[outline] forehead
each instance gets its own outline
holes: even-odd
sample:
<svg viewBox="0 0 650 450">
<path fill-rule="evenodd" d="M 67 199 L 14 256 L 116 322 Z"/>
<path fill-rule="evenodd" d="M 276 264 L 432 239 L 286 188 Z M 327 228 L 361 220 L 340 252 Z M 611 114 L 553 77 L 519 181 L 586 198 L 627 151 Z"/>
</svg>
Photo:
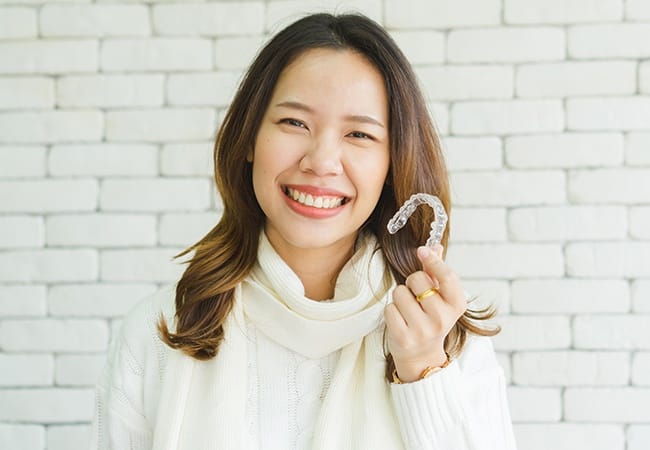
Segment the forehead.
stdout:
<svg viewBox="0 0 650 450">
<path fill-rule="evenodd" d="M 387 114 L 388 103 L 384 80 L 379 70 L 364 56 L 351 50 L 319 49 L 311 49 L 302 53 L 283 70 L 274 89 L 273 101 L 295 100 L 319 106 L 372 109 L 375 114 L 380 114 L 385 118 Z"/>
</svg>

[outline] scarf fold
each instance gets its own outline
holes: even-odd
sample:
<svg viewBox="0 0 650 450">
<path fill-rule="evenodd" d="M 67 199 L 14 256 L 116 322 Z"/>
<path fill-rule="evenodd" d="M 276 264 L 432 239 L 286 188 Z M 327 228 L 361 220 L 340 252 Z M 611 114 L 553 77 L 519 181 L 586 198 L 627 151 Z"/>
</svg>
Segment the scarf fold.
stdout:
<svg viewBox="0 0 650 450">
<path fill-rule="evenodd" d="M 248 362 L 245 320 L 250 321 L 271 339 L 291 350 L 311 358 L 320 358 L 334 351 L 341 351 L 331 383 L 322 404 L 314 430 L 312 450 L 341 449 L 402 449 L 403 445 L 384 372 L 385 362 L 383 351 L 383 309 L 389 301 L 394 282 L 387 272 L 381 253 L 376 250 L 376 239 L 372 236 L 362 237 L 358 250 L 344 267 L 338 277 L 333 301 L 318 302 L 305 298 L 302 283 L 275 251 L 263 232 L 260 237 L 257 264 L 248 278 L 236 288 L 233 308 L 224 325 L 225 336 L 216 357 L 207 361 L 198 361 L 178 351 L 171 351 L 163 382 L 154 435 L 154 450 L 223 450 L 255 448 L 247 441 L 246 418 L 247 384 L 244 379 Z"/>
</svg>

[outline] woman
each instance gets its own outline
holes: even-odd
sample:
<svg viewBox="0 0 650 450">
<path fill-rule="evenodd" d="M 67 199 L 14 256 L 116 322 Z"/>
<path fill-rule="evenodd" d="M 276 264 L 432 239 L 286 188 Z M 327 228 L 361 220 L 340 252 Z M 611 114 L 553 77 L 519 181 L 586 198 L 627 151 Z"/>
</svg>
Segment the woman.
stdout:
<svg viewBox="0 0 650 450">
<path fill-rule="evenodd" d="M 187 269 L 175 287 L 163 290 L 140 304 L 127 316 L 98 388 L 94 448 L 167 449 L 515 449 L 502 374 L 487 336 L 496 333 L 479 324 L 491 311 L 470 312 L 459 280 L 443 261 L 443 247 L 417 247 L 425 242 L 433 215 L 430 210 L 417 210 L 403 230 L 393 236 L 385 229 L 389 219 L 412 193 L 425 192 L 438 196 L 449 210 L 448 182 L 439 144 L 410 65 L 383 28 L 363 16 L 317 14 L 301 19 L 280 32 L 261 50 L 245 76 L 217 136 L 215 148 L 215 178 L 225 206 L 222 218 L 212 231 L 179 256 L 192 254 Z"/>
</svg>

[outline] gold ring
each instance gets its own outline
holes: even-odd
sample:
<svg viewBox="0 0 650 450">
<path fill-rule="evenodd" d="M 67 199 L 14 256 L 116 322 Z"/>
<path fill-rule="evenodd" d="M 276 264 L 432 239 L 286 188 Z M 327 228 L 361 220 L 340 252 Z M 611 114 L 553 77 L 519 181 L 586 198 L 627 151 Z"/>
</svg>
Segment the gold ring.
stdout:
<svg viewBox="0 0 650 450">
<path fill-rule="evenodd" d="M 426 290 L 418 295 L 416 295 L 416 299 L 419 303 L 420 302 L 425 298 L 433 295 L 439 292 L 438 291 L 437 289 L 433 287 Z"/>
</svg>

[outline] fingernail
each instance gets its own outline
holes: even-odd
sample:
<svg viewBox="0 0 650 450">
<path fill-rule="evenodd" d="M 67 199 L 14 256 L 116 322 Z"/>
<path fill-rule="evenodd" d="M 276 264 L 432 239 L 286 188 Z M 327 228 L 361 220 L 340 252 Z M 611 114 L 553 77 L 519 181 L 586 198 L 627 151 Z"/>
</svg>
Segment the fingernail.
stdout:
<svg viewBox="0 0 650 450">
<path fill-rule="evenodd" d="M 424 259 L 430 256 L 432 253 L 430 248 L 426 246 L 419 246 L 417 250 L 418 257 L 421 259 Z"/>
</svg>

